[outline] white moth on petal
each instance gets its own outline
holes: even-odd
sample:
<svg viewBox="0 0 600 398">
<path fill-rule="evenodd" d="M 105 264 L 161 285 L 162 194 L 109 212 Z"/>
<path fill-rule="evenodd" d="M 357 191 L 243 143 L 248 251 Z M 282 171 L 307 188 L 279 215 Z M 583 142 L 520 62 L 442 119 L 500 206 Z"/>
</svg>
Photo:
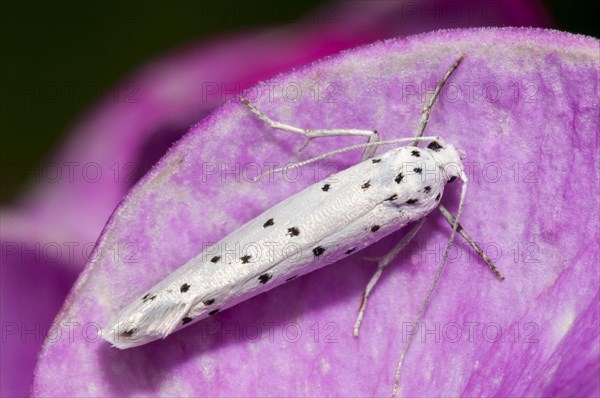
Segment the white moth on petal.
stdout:
<svg viewBox="0 0 600 398">
<path fill-rule="evenodd" d="M 239 228 L 214 246 L 214 250 L 202 252 L 143 294 L 123 310 L 103 333 L 105 339 L 120 349 L 138 346 L 167 336 L 180 329 L 293 279 L 339 260 L 360 250 L 415 221 L 415 226 L 379 263 L 379 268 L 364 292 L 354 331 L 357 337 L 368 297 L 383 270 L 408 243 L 417 232 L 430 212 L 438 207 L 453 227 L 444 256 L 434 282 L 417 315 L 417 323 L 440 275 L 455 233 L 459 232 L 485 260 L 498 277 L 503 277 L 458 223 L 464 200 L 467 180 L 464 174 L 460 150 L 436 137 L 423 137 L 431 108 L 444 83 L 464 58 L 462 54 L 445 74 L 423 111 L 415 138 L 380 141 L 377 132 L 368 130 L 306 130 L 271 120 L 246 100 L 242 100 L 257 117 L 271 127 L 302 135 L 308 138 L 342 135 L 367 136 L 370 142 L 330 153 L 295 165 L 300 166 L 332 154 L 358 148 L 365 148 L 361 162 L 305 189 L 281 202 Z M 463 181 L 460 204 L 455 220 L 440 203 L 446 184 L 458 178 Z M 378 156 L 374 156 L 376 146 L 407 141 L 413 145 L 394 148 Z M 395 394 L 403 359 L 410 344 L 410 339 L 401 357 L 396 376 Z M 226 251 L 227 246 L 246 248 L 238 254 Z M 416 145 L 423 141 L 430 142 L 425 149 Z"/>
<path fill-rule="evenodd" d="M 217 250 L 201 253 L 159 283 L 125 309 L 118 318 L 117 330 L 121 332 L 111 343 L 120 348 L 127 348 L 143 344 L 166 336 L 190 323 L 205 318 L 294 278 L 334 262 L 364 248 L 412 222 L 421 219 L 437 207 L 447 181 L 456 176 L 460 161 L 457 151 L 451 144 L 441 148 L 431 149 L 408 146 L 394 149 L 380 156 L 360 163 L 336 174 L 329 183 L 317 183 L 290 197 L 239 228 L 214 246 Z M 247 252 L 235 253 L 220 250 L 229 247 L 248 248 Z"/>
</svg>

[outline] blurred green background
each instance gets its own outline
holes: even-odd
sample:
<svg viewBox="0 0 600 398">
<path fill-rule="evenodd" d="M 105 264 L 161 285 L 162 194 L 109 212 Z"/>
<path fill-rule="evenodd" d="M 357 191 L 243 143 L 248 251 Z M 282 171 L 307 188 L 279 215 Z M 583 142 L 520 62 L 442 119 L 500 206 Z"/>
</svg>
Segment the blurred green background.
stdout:
<svg viewBox="0 0 600 398">
<path fill-rule="evenodd" d="M 212 0 L 206 1 L 174 0 L 127 1 L 105 0 L 100 2 L 82 1 L 3 1 L 0 7 L 0 53 L 2 57 L 0 79 L 0 204 L 7 204 L 19 194 L 33 169 L 51 156 L 72 123 L 97 98 L 124 76 L 149 60 L 168 50 L 215 36 L 243 29 L 290 23 L 325 5 L 326 1 L 314 0 L 277 1 L 269 0 Z M 559 30 L 598 36 L 597 16 L 598 2 L 572 2 L 554 0 L 545 2 Z"/>
</svg>

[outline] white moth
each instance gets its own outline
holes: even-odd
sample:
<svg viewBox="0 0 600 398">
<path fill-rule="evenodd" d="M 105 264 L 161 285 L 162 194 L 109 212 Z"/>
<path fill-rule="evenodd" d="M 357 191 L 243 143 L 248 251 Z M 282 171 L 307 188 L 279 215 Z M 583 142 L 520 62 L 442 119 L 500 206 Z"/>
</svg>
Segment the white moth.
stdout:
<svg viewBox="0 0 600 398">
<path fill-rule="evenodd" d="M 369 136 L 369 142 L 340 150 L 294 165 L 300 166 L 332 154 L 358 148 L 365 148 L 362 161 L 327 180 L 315 184 L 292 196 L 245 224 L 218 243 L 210 253 L 202 252 L 143 294 L 124 309 L 103 333 L 105 339 L 120 349 L 138 346 L 167 336 L 180 329 L 293 279 L 351 255 L 412 222 L 417 222 L 388 255 L 379 260 L 379 268 L 364 292 L 354 330 L 357 336 L 368 297 L 383 270 L 416 234 L 430 212 L 438 207 L 453 227 L 443 259 L 434 282 L 417 315 L 417 323 L 441 272 L 456 230 L 465 237 L 499 277 L 503 277 L 458 223 L 464 200 L 467 180 L 464 174 L 459 150 L 437 137 L 422 137 L 431 108 L 444 83 L 464 58 L 462 54 L 450 68 L 438 85 L 422 114 L 416 137 L 379 142 L 377 132 L 364 130 L 306 130 L 273 121 L 246 100 L 242 100 L 257 117 L 272 127 L 303 135 L 309 139 L 326 136 L 343 135 Z M 464 181 L 456 220 L 440 203 L 446 184 L 457 178 Z M 411 146 L 398 147 L 374 158 L 375 146 L 401 142 L 412 142 Z M 229 247 L 247 247 L 246 252 L 234 254 L 223 249 Z M 398 381 L 401 365 L 409 345 L 409 341 L 402 355 L 396 377 Z M 426 149 L 415 146 L 422 141 L 430 142 Z"/>
</svg>

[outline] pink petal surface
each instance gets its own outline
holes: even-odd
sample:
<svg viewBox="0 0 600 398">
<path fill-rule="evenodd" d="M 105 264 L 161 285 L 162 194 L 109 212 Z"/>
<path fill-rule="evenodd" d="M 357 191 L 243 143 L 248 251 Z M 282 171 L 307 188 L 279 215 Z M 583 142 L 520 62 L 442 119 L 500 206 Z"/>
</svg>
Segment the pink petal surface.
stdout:
<svg viewBox="0 0 600 398">
<path fill-rule="evenodd" d="M 441 31 L 404 40 L 391 40 L 353 50 L 274 79 L 275 87 L 299 86 L 302 94 L 296 103 L 276 92 L 272 99 L 262 95 L 256 104 L 274 118 L 302 127 L 341 127 L 377 129 L 385 139 L 412 135 L 422 106 L 423 83 L 429 91 L 461 50 L 468 55 L 431 117 L 428 133 L 440 135 L 467 151 L 467 172 L 471 180 L 463 224 L 495 257 L 508 279 L 500 284 L 463 242 L 459 243 L 428 308 L 423 327 L 430 332 L 417 337 L 408 355 L 400 390 L 402 395 L 598 395 L 598 199 L 598 42 L 593 39 L 551 31 L 519 29 Z M 361 292 L 375 268 L 360 257 L 385 253 L 398 237 L 394 235 L 362 253 L 292 282 L 158 342 L 127 351 L 115 350 L 94 335 L 122 306 L 200 251 L 205 243 L 214 242 L 270 206 L 316 180 L 308 168 L 296 182 L 276 176 L 270 181 L 250 183 L 248 164 L 288 163 L 357 141 L 339 138 L 314 141 L 300 156 L 295 152 L 302 140 L 267 129 L 236 102 L 229 102 L 192 130 L 134 188 L 113 215 L 96 246 L 97 258 L 86 267 L 55 323 L 57 327 L 46 342 L 38 363 L 33 392 L 35 396 L 208 395 L 389 395 L 406 331 L 431 281 L 449 230 L 439 216 L 433 214 L 410 251 L 394 262 L 372 296 L 360 339 L 350 336 Z M 317 83 L 337 88 L 333 96 L 315 98 L 311 89 Z M 329 159 L 344 168 L 359 159 L 355 152 Z M 444 203 L 455 209 L 458 190 L 452 186 Z M 215 165 L 240 172 L 212 174 Z M 327 164 L 321 162 L 320 177 L 324 178 Z"/>
</svg>

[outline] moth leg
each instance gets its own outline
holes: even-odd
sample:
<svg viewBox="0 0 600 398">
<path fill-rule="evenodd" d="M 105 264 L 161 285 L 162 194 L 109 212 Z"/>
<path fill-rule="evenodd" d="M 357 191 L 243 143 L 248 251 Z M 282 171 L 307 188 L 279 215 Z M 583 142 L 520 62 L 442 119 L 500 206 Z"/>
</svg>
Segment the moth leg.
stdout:
<svg viewBox="0 0 600 398">
<path fill-rule="evenodd" d="M 457 225 L 457 233 L 465 239 L 488 266 L 495 275 L 501 280 L 505 279 L 504 275 L 502 274 L 492 261 L 485 253 L 481 248 L 471 237 L 464 229 L 459 222 Z M 438 207 L 438 209 L 442 214 L 451 226 L 453 226 L 456 220 L 454 218 L 451 214 L 441 203 Z"/>
<path fill-rule="evenodd" d="M 464 58 L 466 54 L 461 54 L 457 59 L 451 66 L 437 85 L 435 90 L 432 96 L 430 97 L 422 111 L 418 126 L 416 136 L 414 137 L 419 137 L 423 136 L 424 131 L 427 125 L 432 107 L 434 103 L 438 97 L 444 85 L 450 76 L 456 69 Z M 417 141 L 413 141 L 413 145 L 417 145 Z"/>
<path fill-rule="evenodd" d="M 422 217 L 411 229 L 393 248 L 393 249 L 378 261 L 378 268 L 368 284 L 362 296 L 361 302 L 354 328 L 354 336 L 358 338 L 360 327 L 365 310 L 368 298 L 375 285 L 378 281 L 383 271 L 398 255 L 408 244 L 418 232 L 426 220 L 426 217 Z"/>
<path fill-rule="evenodd" d="M 241 98 L 241 102 L 245 104 L 250 110 L 255 115 L 266 124 L 272 128 L 290 132 L 304 136 L 307 140 L 300 149 L 301 150 L 307 145 L 310 140 L 321 137 L 340 136 L 364 136 L 368 137 L 368 143 L 379 142 L 379 136 L 377 131 L 372 130 L 350 129 L 303 129 L 289 125 L 273 120 L 259 110 L 245 98 Z M 361 158 L 361 161 L 368 159 L 374 155 L 377 146 L 366 147 Z"/>
</svg>

